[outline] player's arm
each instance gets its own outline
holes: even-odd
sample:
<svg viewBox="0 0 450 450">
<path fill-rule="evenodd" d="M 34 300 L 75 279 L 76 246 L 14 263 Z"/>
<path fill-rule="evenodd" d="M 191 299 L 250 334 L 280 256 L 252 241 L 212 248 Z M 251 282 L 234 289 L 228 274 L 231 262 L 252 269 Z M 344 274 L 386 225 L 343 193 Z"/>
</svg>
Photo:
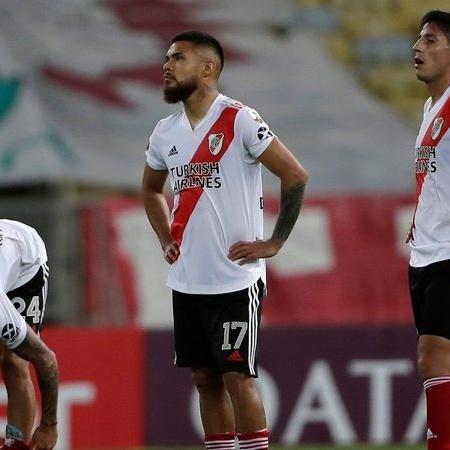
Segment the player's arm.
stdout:
<svg viewBox="0 0 450 450">
<path fill-rule="evenodd" d="M 170 216 L 169 207 L 164 192 L 164 187 L 168 174 L 168 170 L 155 170 L 145 163 L 142 185 L 142 191 L 143 201 L 146 213 L 151 225 L 159 239 L 166 261 L 171 264 L 176 261 L 179 255 L 179 249 L 177 245 L 173 240 L 170 233 Z"/>
<path fill-rule="evenodd" d="M 415 222 L 411 221 L 408 228 L 406 235 L 405 242 L 407 244 L 414 240 L 414 227 L 415 229 L 414 223 Z"/>
<path fill-rule="evenodd" d="M 280 179 L 281 185 L 281 196 L 280 209 L 274 230 L 270 239 L 253 242 L 240 241 L 234 244 L 230 249 L 228 257 L 233 261 L 240 260 L 239 264 L 243 264 L 253 261 L 258 258 L 265 258 L 273 256 L 277 254 L 290 234 L 295 224 L 301 209 L 302 205 L 305 188 L 308 178 L 308 173 L 283 143 L 276 138 L 274 138 L 267 148 L 262 154 L 259 159 L 263 165 Z"/>
<path fill-rule="evenodd" d="M 42 413 L 40 424 L 35 431 L 32 438 L 31 449 L 35 450 L 48 449 L 53 449 L 56 445 L 58 433 L 57 428 L 58 377 L 58 367 L 55 355 L 34 332 L 28 325 L 25 339 L 16 347 L 12 350 L 20 357 L 32 363 L 35 369 L 41 395 Z"/>
<path fill-rule="evenodd" d="M 305 188 L 309 176 L 308 173 L 288 149 L 275 137 L 270 145 L 261 156 L 260 160 L 264 166 L 279 178 L 281 183 L 281 190 L 280 209 L 277 221 L 272 236 L 270 240 L 279 244 L 280 249 L 287 239 L 293 228 L 297 220 L 302 206 Z"/>
</svg>

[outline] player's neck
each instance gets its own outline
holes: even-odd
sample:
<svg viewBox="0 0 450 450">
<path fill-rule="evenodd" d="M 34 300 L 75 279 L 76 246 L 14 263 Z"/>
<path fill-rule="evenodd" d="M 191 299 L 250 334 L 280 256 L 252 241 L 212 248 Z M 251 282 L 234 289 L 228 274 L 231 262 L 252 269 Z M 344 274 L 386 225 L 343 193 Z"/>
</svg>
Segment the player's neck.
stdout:
<svg viewBox="0 0 450 450">
<path fill-rule="evenodd" d="M 432 105 L 436 104 L 448 88 L 450 85 L 450 74 L 449 76 L 443 77 L 439 79 L 431 81 L 427 86 L 430 95 L 432 99 Z"/>
<path fill-rule="evenodd" d="M 211 105 L 214 101 L 219 93 L 215 87 L 203 87 L 196 90 L 184 103 L 184 107 L 186 115 L 193 129 L 195 128 L 197 124 L 201 121 L 208 111 Z"/>
</svg>

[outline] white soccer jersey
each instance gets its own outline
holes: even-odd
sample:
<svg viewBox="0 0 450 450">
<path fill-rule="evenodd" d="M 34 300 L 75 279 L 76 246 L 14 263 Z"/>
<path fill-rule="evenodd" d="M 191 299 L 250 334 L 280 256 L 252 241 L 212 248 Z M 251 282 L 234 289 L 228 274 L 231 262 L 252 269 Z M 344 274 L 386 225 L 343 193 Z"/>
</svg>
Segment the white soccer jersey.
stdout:
<svg viewBox="0 0 450 450">
<path fill-rule="evenodd" d="M 410 243 L 412 249 L 410 263 L 414 267 L 423 267 L 435 262 L 450 259 L 450 135 L 449 131 L 450 123 L 450 86 L 436 104 L 431 107 L 431 98 L 426 101 L 424 108 L 424 118 L 416 142 L 415 150 L 416 172 L 416 210 L 414 216 L 413 234 L 414 238 Z"/>
<path fill-rule="evenodd" d="M 47 263 L 47 255 L 44 243 L 36 231 L 32 228 L 19 222 L 1 219 L 0 224 L 0 333 L 0 339 L 10 348 L 15 348 L 22 342 L 26 335 L 27 327 L 24 319 L 17 311 L 6 294 L 10 291 L 23 285 L 33 278 L 42 264 Z"/>
<path fill-rule="evenodd" d="M 240 290 L 248 287 L 262 277 L 265 282 L 265 260 L 261 259 L 255 262 L 241 266 L 227 258 L 230 247 L 239 240 L 251 241 L 263 238 L 263 225 L 261 165 L 257 158 L 265 151 L 274 136 L 267 125 L 254 110 L 219 93 L 202 121 L 193 130 L 183 109 L 160 121 L 151 135 L 147 152 L 147 164 L 155 170 L 168 170 L 174 197 L 174 204 L 171 216 L 171 235 L 180 247 L 180 256 L 170 269 L 168 280 L 169 287 L 180 292 L 198 294 L 216 294 Z"/>
</svg>

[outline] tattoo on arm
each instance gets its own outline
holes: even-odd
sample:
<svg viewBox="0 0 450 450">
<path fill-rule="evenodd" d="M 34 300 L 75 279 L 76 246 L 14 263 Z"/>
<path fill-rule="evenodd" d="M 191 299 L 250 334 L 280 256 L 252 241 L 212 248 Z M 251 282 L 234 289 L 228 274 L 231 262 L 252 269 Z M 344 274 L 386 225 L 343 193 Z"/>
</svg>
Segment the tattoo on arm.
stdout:
<svg viewBox="0 0 450 450">
<path fill-rule="evenodd" d="M 22 358 L 29 361 L 34 365 L 41 394 L 42 410 L 42 421 L 51 423 L 56 422 L 57 414 L 58 388 L 58 367 L 54 355 L 36 335 L 32 331 L 28 331 L 27 335 L 24 340 L 14 351 Z"/>
<path fill-rule="evenodd" d="M 282 192 L 280 210 L 279 214 L 272 236 L 272 240 L 281 241 L 283 244 L 287 239 L 293 228 L 299 215 L 302 206 L 305 188 L 305 184 L 302 185 L 298 184 L 293 186 L 285 192 Z"/>
<path fill-rule="evenodd" d="M 45 376 L 41 377 L 39 381 L 39 385 L 41 393 L 42 399 L 42 417 L 43 421 L 48 421 L 48 425 L 56 422 L 57 418 L 58 387 L 58 371 L 56 366 L 51 367 L 47 367 L 45 372 Z"/>
</svg>

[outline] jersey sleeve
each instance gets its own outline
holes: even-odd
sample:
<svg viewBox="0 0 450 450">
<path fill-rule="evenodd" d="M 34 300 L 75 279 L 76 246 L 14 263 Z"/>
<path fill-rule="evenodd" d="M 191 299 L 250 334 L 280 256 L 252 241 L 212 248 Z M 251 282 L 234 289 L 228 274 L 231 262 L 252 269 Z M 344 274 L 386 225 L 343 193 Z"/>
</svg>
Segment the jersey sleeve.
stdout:
<svg viewBox="0 0 450 450">
<path fill-rule="evenodd" d="M 156 170 L 167 170 L 167 166 L 162 156 L 162 153 L 158 145 L 157 128 L 156 127 L 149 139 L 146 152 L 146 161 L 148 165 L 152 168 Z"/>
<path fill-rule="evenodd" d="M 245 106 L 238 114 L 238 126 L 241 127 L 243 145 L 254 159 L 258 158 L 266 149 L 272 141 L 275 136 L 268 126 L 261 117 L 256 110 Z"/>
</svg>

